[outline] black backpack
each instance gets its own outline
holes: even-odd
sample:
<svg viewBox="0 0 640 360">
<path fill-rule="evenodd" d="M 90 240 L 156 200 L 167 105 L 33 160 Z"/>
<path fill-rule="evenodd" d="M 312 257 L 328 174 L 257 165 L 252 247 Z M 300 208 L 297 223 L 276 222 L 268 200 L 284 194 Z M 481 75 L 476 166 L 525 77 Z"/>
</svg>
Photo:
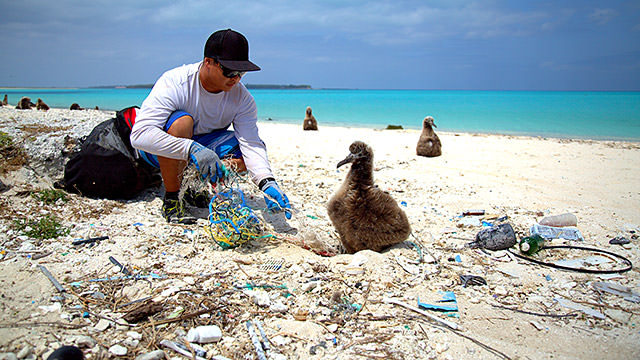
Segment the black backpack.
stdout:
<svg viewBox="0 0 640 360">
<path fill-rule="evenodd" d="M 159 185 L 161 181 L 159 170 L 151 166 L 141 159 L 136 159 L 135 152 L 130 142 L 131 129 L 135 121 L 135 107 L 130 107 L 116 112 L 116 117 L 105 121 L 97 125 L 81 144 L 80 150 L 72 155 L 64 167 L 64 179 L 56 183 L 56 187 L 91 198 L 122 199 L 130 199 L 136 196 L 142 190 Z"/>
</svg>

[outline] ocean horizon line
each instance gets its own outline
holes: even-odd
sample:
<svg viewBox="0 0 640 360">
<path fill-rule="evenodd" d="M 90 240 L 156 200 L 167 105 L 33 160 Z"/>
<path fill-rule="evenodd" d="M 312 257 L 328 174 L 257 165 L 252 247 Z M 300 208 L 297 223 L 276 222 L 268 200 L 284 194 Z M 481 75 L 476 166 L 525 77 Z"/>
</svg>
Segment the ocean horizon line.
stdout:
<svg viewBox="0 0 640 360">
<path fill-rule="evenodd" d="M 281 90 L 328 90 L 347 91 L 351 90 L 356 91 L 457 91 L 462 92 L 466 91 L 473 92 L 575 92 L 592 92 L 615 93 L 635 93 L 640 92 L 640 88 L 636 90 L 612 89 L 568 89 L 564 90 L 560 89 L 462 89 L 448 89 L 426 88 L 421 89 L 413 88 L 351 88 L 329 87 L 315 87 L 305 84 L 250 84 L 248 83 L 244 86 L 250 89 Z M 3 89 L 17 90 L 21 89 L 32 90 L 65 90 L 98 89 L 151 89 L 154 84 L 133 84 L 129 85 L 106 85 L 84 86 L 8 86 L 0 85 L 0 90 Z"/>
</svg>

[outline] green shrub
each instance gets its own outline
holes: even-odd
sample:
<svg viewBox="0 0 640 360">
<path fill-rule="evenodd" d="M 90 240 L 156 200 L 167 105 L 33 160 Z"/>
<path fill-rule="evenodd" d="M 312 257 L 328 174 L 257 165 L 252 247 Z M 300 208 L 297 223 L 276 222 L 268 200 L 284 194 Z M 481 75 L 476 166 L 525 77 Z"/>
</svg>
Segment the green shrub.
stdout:
<svg viewBox="0 0 640 360">
<path fill-rule="evenodd" d="M 19 219 L 14 221 L 14 227 L 23 233 L 23 234 L 36 239 L 50 239 L 55 238 L 69 234 L 70 230 L 66 228 L 61 224 L 60 219 L 53 215 L 46 215 L 38 220 Z"/>
<path fill-rule="evenodd" d="M 13 144 L 13 140 L 7 133 L 0 131 L 0 149 L 12 146 Z"/>
<path fill-rule="evenodd" d="M 33 197 L 49 205 L 56 203 L 56 201 L 60 199 L 64 202 L 67 202 L 68 200 L 64 191 L 55 189 L 44 189 L 31 194 Z"/>
</svg>

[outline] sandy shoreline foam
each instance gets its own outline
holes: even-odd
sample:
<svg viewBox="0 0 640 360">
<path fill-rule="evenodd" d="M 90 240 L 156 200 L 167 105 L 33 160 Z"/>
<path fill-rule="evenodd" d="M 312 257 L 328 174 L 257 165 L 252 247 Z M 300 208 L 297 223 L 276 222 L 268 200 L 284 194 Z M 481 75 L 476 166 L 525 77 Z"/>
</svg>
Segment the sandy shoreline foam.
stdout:
<svg viewBox="0 0 640 360">
<path fill-rule="evenodd" d="M 585 242 L 555 240 L 554 244 L 575 244 L 609 250 L 629 258 L 636 266 L 640 260 L 637 235 L 640 230 L 640 145 L 635 142 L 556 139 L 438 132 L 443 144 L 443 156 L 427 159 L 414 155 L 419 130 L 388 130 L 319 126 L 319 132 L 303 131 L 301 126 L 260 122 L 260 133 L 267 146 L 274 173 L 297 211 L 292 221 L 260 212 L 268 229 L 280 237 L 226 252 L 207 241 L 200 226 L 186 228 L 166 225 L 160 215 L 160 189 L 150 191 L 129 202 L 84 199 L 73 194 L 69 203 L 48 206 L 20 194 L 20 190 L 44 186 L 59 177 L 65 135 L 86 136 L 96 123 L 111 117 L 114 112 L 53 110 L 47 112 L 0 108 L 0 130 L 22 140 L 33 161 L 29 167 L 0 176 L 12 189 L 0 194 L 0 239 L 5 252 L 0 263 L 3 323 L 20 324 L 27 320 L 64 322 L 59 315 L 71 313 L 79 299 L 72 297 L 58 312 L 44 313 L 37 306 L 50 306 L 55 290 L 34 265 L 43 264 L 68 288 L 70 282 L 99 274 L 116 275 L 106 257 L 110 255 L 133 267 L 183 275 L 144 284 L 128 284 L 122 293 L 130 300 L 157 295 L 170 288 L 214 291 L 216 282 L 231 287 L 238 282 L 286 284 L 294 296 L 283 298 L 278 291 L 266 290 L 273 303 L 282 302 L 288 309 L 282 313 L 253 303 L 251 295 L 227 294 L 237 317 L 223 325 L 224 344 L 210 350 L 235 359 L 253 351 L 242 321 L 260 316 L 270 337 L 283 336 L 289 342 L 274 347 L 288 358 L 354 358 L 383 355 L 399 357 L 469 359 L 497 358 L 479 346 L 448 331 L 430 327 L 413 312 L 381 302 L 384 297 L 393 297 L 415 306 L 416 298 L 454 290 L 460 310 L 457 318 L 446 318 L 462 326 L 464 333 L 513 358 L 597 359 L 607 357 L 630 359 L 640 356 L 637 346 L 640 306 L 611 294 L 598 294 L 591 285 L 596 281 L 612 281 L 640 292 L 640 277 L 635 269 L 612 279 L 536 266 L 501 252 L 485 254 L 463 246 L 483 227 L 460 224 L 468 219 L 458 217 L 465 209 L 483 209 L 487 213 L 507 217 L 519 236 L 528 234 L 528 228 L 545 215 L 573 212 Z M 414 255 L 408 248 L 323 258 L 295 244 L 317 241 L 334 248 L 338 242 L 324 205 L 343 181 L 348 168 L 335 169 L 355 139 L 368 143 L 374 149 L 374 182 L 404 204 L 416 239 L 440 262 L 440 273 L 434 264 L 417 264 L 417 275 L 405 271 L 400 260 Z M 94 345 L 93 355 L 127 338 L 126 331 L 113 326 L 101 332 L 93 330 L 100 317 L 74 318 L 80 329 L 56 329 L 59 340 L 46 328 L 0 327 L 0 350 L 17 351 L 29 342 L 42 354 L 74 335 L 89 335 L 107 346 Z M 12 219 L 44 212 L 62 215 L 72 233 L 57 240 L 35 241 L 11 230 Z M 337 305 L 330 301 L 336 289 L 365 309 L 356 317 L 330 318 Z M 557 298 L 569 299 L 604 313 L 604 320 L 559 305 Z M 91 235 L 107 235 L 111 238 L 92 248 L 70 246 L 70 240 Z M 578 317 L 561 319 L 528 315 L 501 309 L 497 305 L 540 313 L 577 313 Z M 488 286 L 463 288 L 457 278 L 463 273 L 485 277 Z M 274 259 L 284 259 L 285 265 L 282 272 L 265 273 L 259 265 Z M 53 254 L 36 261 L 26 257 L 19 249 L 49 251 Z M 122 313 L 91 304 L 91 311 L 109 318 L 120 318 Z M 154 347 L 143 340 L 136 346 L 128 346 L 130 355 L 148 352 Z M 174 324 L 160 335 L 171 338 L 178 329 L 188 330 L 191 322 Z M 170 295 L 164 300 L 168 308 L 156 320 L 165 318 L 180 301 Z M 264 205 L 251 184 L 243 183 L 241 187 L 252 195 L 256 208 Z M 623 235 L 632 241 L 623 247 L 609 244 L 610 238 Z M 193 283 L 185 278 L 213 272 L 218 275 Z M 327 344 L 321 355 L 308 352 L 322 340 Z M 147 326 L 131 327 L 151 342 Z M 362 257 L 361 272 L 349 272 Z M 310 280 L 319 282 L 315 288 L 303 292 Z M 383 314 L 392 315 L 392 319 L 372 320 Z M 306 321 L 294 320 L 306 311 Z M 42 170 L 39 177 L 31 169 Z"/>
</svg>

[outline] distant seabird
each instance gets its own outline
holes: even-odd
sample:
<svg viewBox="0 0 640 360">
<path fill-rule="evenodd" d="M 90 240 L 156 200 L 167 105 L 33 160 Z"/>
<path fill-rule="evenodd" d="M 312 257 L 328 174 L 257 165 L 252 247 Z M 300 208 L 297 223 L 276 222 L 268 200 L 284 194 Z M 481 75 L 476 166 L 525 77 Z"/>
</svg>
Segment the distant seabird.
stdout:
<svg viewBox="0 0 640 360">
<path fill-rule="evenodd" d="M 433 127 L 437 127 L 434 123 L 434 118 L 430 116 L 426 116 L 423 121 L 423 130 L 420 136 L 417 144 L 416 151 L 417 155 L 421 156 L 430 157 L 436 157 L 441 155 L 441 142 L 438 136 L 434 133 Z"/>
<path fill-rule="evenodd" d="M 3 99 L 2 104 L 4 106 L 8 105 L 8 96 L 9 95 L 5 94 Z"/>
<path fill-rule="evenodd" d="M 307 107 L 306 110 L 306 114 L 303 123 L 303 130 L 318 130 L 316 118 L 312 115 L 312 111 L 311 107 Z"/>
<path fill-rule="evenodd" d="M 364 249 L 368 249 L 379 252 L 385 248 L 403 241 L 410 235 L 411 229 L 406 215 L 391 196 L 374 185 L 373 176 L 373 153 L 371 148 L 363 142 L 357 141 L 350 145 L 349 149 L 350 153 L 346 158 L 338 163 L 337 168 L 348 163 L 352 164 L 343 184 L 329 201 L 327 207 L 329 216 L 340 237 L 342 243 L 348 253 L 354 253 Z"/>
<path fill-rule="evenodd" d="M 49 106 L 45 103 L 44 102 L 42 99 L 38 98 L 37 103 L 36 101 L 36 106 L 37 110 L 42 110 L 47 111 L 49 110 Z"/>
<path fill-rule="evenodd" d="M 32 109 L 30 108 L 36 105 L 32 103 L 30 98 L 28 97 L 22 97 L 16 106 L 16 109 Z"/>
</svg>

